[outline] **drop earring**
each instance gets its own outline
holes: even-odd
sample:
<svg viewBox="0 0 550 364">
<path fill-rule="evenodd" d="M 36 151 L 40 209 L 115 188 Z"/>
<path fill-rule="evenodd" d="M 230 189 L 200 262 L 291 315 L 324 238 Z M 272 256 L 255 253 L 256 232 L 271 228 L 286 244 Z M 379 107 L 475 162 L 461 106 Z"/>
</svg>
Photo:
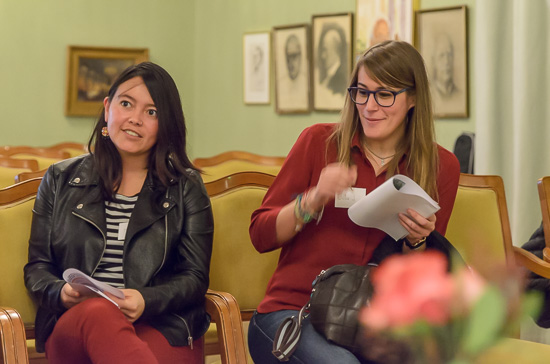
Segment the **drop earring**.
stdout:
<svg viewBox="0 0 550 364">
<path fill-rule="evenodd" d="M 105 138 L 108 138 L 109 136 L 108 128 L 106 127 L 107 126 L 103 127 L 101 131 L 101 135 Z"/>
</svg>

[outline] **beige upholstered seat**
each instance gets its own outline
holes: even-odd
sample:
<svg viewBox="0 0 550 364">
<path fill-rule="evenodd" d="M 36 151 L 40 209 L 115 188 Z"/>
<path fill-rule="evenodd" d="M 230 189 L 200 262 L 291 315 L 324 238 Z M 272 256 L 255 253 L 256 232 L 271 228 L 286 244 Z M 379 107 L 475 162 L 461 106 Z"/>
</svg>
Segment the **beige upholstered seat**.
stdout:
<svg viewBox="0 0 550 364">
<path fill-rule="evenodd" d="M 267 284 L 273 273 L 278 262 L 279 250 L 268 253 L 261 254 L 256 251 L 251 242 L 248 231 L 252 212 L 260 207 L 266 192 L 275 177 L 268 174 L 256 172 L 242 172 L 227 176 L 214 182 L 206 183 L 206 188 L 211 198 L 215 226 L 213 252 L 210 273 L 210 288 L 231 293 L 238 300 L 245 327 L 245 338 L 247 334 L 247 324 L 256 308 L 265 295 Z M 214 331 L 207 333 L 206 342 L 206 350 L 208 354 L 217 354 L 216 349 L 212 347 L 216 341 Z M 253 363 L 249 357 L 249 363 Z"/>
<path fill-rule="evenodd" d="M 263 156 L 247 152 L 239 151 L 230 151 L 208 158 L 198 158 L 193 161 L 194 165 L 203 171 L 202 177 L 204 182 L 210 182 L 224 177 L 234 173 L 243 172 L 261 172 L 274 175 L 277 175 L 284 161 L 285 157 L 277 157 Z"/>
<path fill-rule="evenodd" d="M 35 159 L 38 163 L 40 169 L 46 169 L 52 164 L 61 160 L 70 158 L 71 156 L 69 152 L 61 150 L 55 149 L 37 147 L 23 146 L 5 146 L 0 149 L 0 155 L 7 156 L 19 159 Z"/>
<path fill-rule="evenodd" d="M 490 271 L 494 266 L 493 262 L 499 262 L 511 266 L 518 264 L 545 277 L 550 278 L 550 264 L 521 248 L 512 246 L 512 241 L 506 201 L 503 181 L 500 176 L 490 176 L 461 174 L 457 196 L 451 217 L 448 226 L 446 236 L 461 254 L 467 263 L 485 276 L 490 276 L 495 273 Z M 506 338 L 501 343 L 484 354 L 479 360 L 480 364 L 509 362 L 514 363 L 539 363 L 546 362 L 550 356 L 550 345 L 541 344 L 515 338 Z M 511 361 L 501 361 L 504 357 Z"/>
</svg>

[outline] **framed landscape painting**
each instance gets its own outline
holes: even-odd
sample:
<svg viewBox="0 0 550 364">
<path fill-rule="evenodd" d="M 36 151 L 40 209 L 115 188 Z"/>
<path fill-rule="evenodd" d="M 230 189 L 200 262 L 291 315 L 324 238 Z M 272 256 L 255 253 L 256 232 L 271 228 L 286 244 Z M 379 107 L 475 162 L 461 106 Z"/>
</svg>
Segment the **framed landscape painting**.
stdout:
<svg viewBox="0 0 550 364">
<path fill-rule="evenodd" d="M 103 107 L 103 99 L 107 96 L 109 88 L 118 75 L 129 66 L 149 60 L 148 48 L 119 48 L 97 47 L 69 46 L 68 51 L 67 84 L 65 115 L 70 116 L 97 116 Z"/>
</svg>

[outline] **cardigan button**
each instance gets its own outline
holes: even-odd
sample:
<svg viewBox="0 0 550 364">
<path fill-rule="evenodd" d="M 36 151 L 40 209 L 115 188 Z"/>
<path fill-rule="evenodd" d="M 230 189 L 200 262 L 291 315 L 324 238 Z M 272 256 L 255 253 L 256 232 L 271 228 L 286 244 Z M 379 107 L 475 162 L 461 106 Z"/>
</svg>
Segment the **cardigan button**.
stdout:
<svg viewBox="0 0 550 364">
<path fill-rule="evenodd" d="M 83 208 L 83 204 L 79 204 L 75 207 L 78 209 L 82 209 Z"/>
<path fill-rule="evenodd" d="M 164 208 L 168 208 L 170 206 L 169 202 L 164 202 L 163 205 Z"/>
<path fill-rule="evenodd" d="M 73 181 L 73 182 L 78 184 L 79 182 L 80 184 L 80 178 L 76 177 Z"/>
</svg>

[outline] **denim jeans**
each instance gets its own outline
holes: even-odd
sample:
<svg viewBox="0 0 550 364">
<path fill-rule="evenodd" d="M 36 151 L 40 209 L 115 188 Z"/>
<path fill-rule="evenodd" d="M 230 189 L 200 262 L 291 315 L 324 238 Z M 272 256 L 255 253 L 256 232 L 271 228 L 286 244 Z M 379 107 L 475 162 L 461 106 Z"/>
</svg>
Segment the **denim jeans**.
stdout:
<svg viewBox="0 0 550 364">
<path fill-rule="evenodd" d="M 359 364 L 360 362 L 351 352 L 339 346 L 330 343 L 320 334 L 315 330 L 311 324 L 309 319 L 304 319 L 302 327 L 301 336 L 296 350 L 290 359 L 289 364 Z M 260 364 L 278 364 L 282 363 L 272 354 L 273 341 L 279 325 L 288 317 L 294 315 L 298 315 L 298 311 L 292 310 L 284 310 L 263 314 L 255 313 L 250 322 L 248 334 L 248 343 L 251 356 L 255 363 Z"/>
</svg>

